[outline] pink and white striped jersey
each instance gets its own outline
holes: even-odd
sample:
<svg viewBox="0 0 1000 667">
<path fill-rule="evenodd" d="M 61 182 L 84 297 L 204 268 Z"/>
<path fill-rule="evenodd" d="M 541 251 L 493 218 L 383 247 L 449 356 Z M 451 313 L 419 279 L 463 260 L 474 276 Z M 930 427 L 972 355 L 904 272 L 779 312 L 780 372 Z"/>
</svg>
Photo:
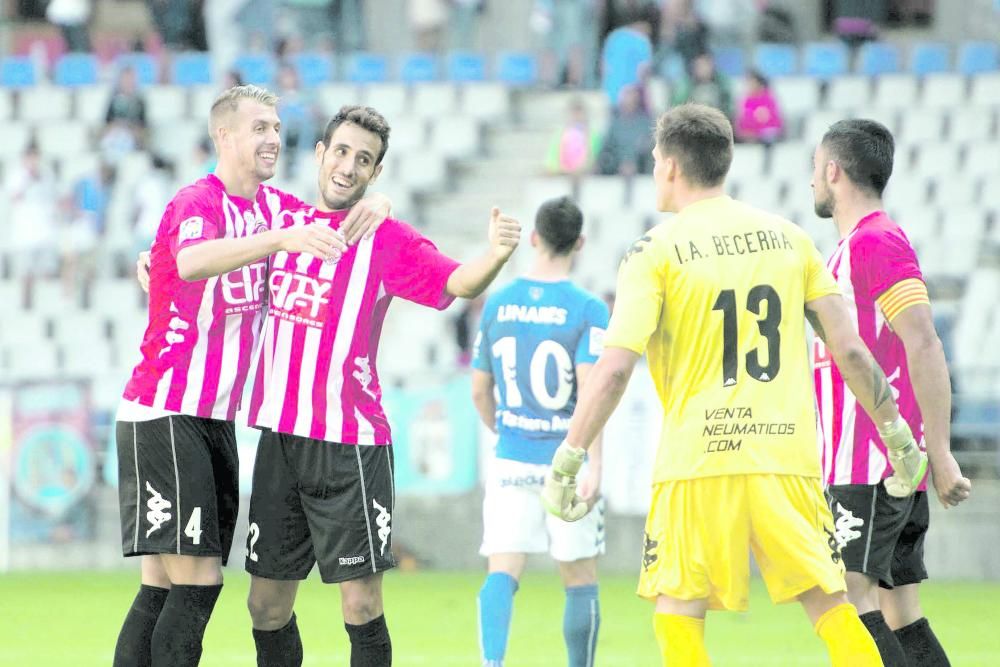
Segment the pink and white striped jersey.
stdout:
<svg viewBox="0 0 1000 667">
<path fill-rule="evenodd" d="M 273 256 L 268 280 L 269 304 L 264 330 L 262 348 L 257 364 L 249 414 L 249 425 L 288 434 L 343 444 L 391 445 L 390 428 L 381 404 L 381 391 L 376 364 L 378 346 L 383 322 L 392 297 L 398 296 L 431 308 L 444 309 L 454 300 L 445 291 L 448 278 L 459 264 L 438 251 L 431 242 L 403 222 L 387 218 L 372 237 L 353 246 L 335 263 L 325 262 L 309 254 L 280 252 Z M 338 228 L 347 212 L 323 212 L 307 209 L 281 213 L 282 227 L 315 223 Z"/>
<path fill-rule="evenodd" d="M 877 298 L 902 280 L 923 279 L 915 253 L 903 230 L 880 210 L 863 218 L 849 235 L 840 241 L 828 264 L 848 304 L 856 330 L 888 378 L 901 414 L 923 449 L 923 422 L 910 379 L 903 342 L 889 325 L 876 302 Z M 852 484 L 873 485 L 892 474 L 885 448 L 874 424 L 845 383 L 823 342 L 817 336 L 814 340 L 814 368 L 819 418 L 819 438 L 825 484 L 836 485 Z M 926 489 L 926 476 L 919 488 Z"/>
<path fill-rule="evenodd" d="M 234 420 L 259 336 L 262 319 L 263 290 L 268 263 L 264 259 L 224 275 L 196 281 L 184 281 L 177 272 L 176 255 L 183 248 L 216 238 L 246 237 L 268 227 L 281 209 L 302 207 L 303 203 L 292 195 L 261 185 L 253 202 L 227 193 L 220 179 L 211 174 L 180 190 L 167 206 L 151 249 L 149 297 L 149 321 L 141 346 L 142 360 L 135 368 L 124 390 L 124 399 L 145 406 L 198 417 Z"/>
</svg>

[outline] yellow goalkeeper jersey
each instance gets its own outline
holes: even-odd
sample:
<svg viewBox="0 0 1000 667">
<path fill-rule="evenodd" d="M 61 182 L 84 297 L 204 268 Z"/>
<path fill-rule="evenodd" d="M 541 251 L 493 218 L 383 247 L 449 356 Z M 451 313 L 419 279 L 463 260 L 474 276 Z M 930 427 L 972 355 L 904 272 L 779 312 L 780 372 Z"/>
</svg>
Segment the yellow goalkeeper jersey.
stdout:
<svg viewBox="0 0 1000 667">
<path fill-rule="evenodd" d="M 649 367 L 665 413 L 654 473 L 654 482 L 731 474 L 770 473 L 820 477 L 814 406 L 814 392 L 805 339 L 805 302 L 839 292 L 836 284 L 811 239 L 792 222 L 724 196 L 697 201 L 632 244 L 620 265 L 616 301 L 604 345 L 647 354 Z"/>
</svg>

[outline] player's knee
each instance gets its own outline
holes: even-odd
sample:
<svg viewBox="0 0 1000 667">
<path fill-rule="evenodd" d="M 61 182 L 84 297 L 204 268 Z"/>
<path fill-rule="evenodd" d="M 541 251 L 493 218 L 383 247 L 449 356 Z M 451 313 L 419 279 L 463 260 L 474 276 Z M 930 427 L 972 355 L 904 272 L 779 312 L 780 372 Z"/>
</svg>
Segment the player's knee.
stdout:
<svg viewBox="0 0 1000 667">
<path fill-rule="evenodd" d="M 247 606 L 252 619 L 253 627 L 260 630 L 273 630 L 282 628 L 287 624 L 291 616 L 292 608 L 284 600 L 252 591 L 247 600 Z"/>
<path fill-rule="evenodd" d="M 345 622 L 356 625 L 364 624 L 382 615 L 383 611 L 381 596 L 379 591 L 368 587 L 353 587 L 342 589 L 342 608 Z"/>
</svg>

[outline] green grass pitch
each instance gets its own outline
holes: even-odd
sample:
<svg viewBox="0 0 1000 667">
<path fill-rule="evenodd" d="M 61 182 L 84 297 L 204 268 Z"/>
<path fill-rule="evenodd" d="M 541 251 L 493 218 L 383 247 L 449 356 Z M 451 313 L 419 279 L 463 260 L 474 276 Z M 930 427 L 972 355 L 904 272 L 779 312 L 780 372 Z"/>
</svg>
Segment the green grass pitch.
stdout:
<svg viewBox="0 0 1000 667">
<path fill-rule="evenodd" d="M 108 667 L 121 621 L 137 587 L 138 572 L 0 575 L 0 665 L 23 667 Z M 483 578 L 481 573 L 391 572 L 385 578 L 387 618 L 393 638 L 395 666 L 473 666 L 479 664 L 475 597 Z M 706 637 L 715 666 L 828 665 L 824 650 L 798 605 L 773 606 L 760 583 L 755 581 L 750 610 L 747 614 L 709 613 Z M 1000 635 L 996 623 L 1000 584 L 931 582 L 923 587 L 923 604 L 955 667 L 1000 666 Z M 561 632 L 562 592 L 557 576 L 547 573 L 527 573 L 517 595 L 506 663 L 512 667 L 556 667 L 565 663 Z M 604 576 L 601 586 L 602 623 L 596 663 L 604 667 L 658 666 L 658 658 L 651 626 L 652 606 L 634 595 L 635 575 Z M 307 665 L 347 665 L 348 645 L 342 625 L 337 587 L 322 585 L 315 574 L 300 589 L 297 606 Z M 206 635 L 202 666 L 255 665 L 253 644 L 244 603 L 249 580 L 244 574 L 228 570 L 226 584 Z"/>
</svg>

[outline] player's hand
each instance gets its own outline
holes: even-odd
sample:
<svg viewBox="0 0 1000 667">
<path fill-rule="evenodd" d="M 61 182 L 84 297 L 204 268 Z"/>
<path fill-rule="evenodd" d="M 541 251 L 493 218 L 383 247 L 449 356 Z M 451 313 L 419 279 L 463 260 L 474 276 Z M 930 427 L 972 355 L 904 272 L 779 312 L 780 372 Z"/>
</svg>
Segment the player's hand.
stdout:
<svg viewBox="0 0 1000 667">
<path fill-rule="evenodd" d="M 338 260 L 348 248 L 343 235 L 340 231 L 331 229 L 324 224 L 308 224 L 282 230 L 283 235 L 280 242 L 280 249 L 289 252 L 308 253 L 324 260 Z"/>
<path fill-rule="evenodd" d="M 582 519 L 591 508 L 576 492 L 576 478 L 586 454 L 585 450 L 572 447 L 563 441 L 554 455 L 550 469 L 546 476 L 541 496 L 543 505 L 548 512 L 566 521 L 576 521 Z"/>
<path fill-rule="evenodd" d="M 946 509 L 950 507 L 955 506 L 968 499 L 971 493 L 971 481 L 962 475 L 959 465 L 950 451 L 944 454 L 933 458 L 930 463 L 932 480 L 940 502 Z"/>
<path fill-rule="evenodd" d="M 517 220 L 509 216 L 502 215 L 499 208 L 494 206 L 491 211 L 488 237 L 492 253 L 499 261 L 506 262 L 519 244 L 521 233 L 521 225 Z"/>
<path fill-rule="evenodd" d="M 588 509 L 592 509 L 600 498 L 601 471 L 599 466 L 594 466 L 592 461 L 584 475 L 577 481 L 578 496 L 587 503 Z"/>
<path fill-rule="evenodd" d="M 354 204 L 349 211 L 340 228 L 346 240 L 348 245 L 354 245 L 363 238 L 369 238 L 374 235 L 378 228 L 391 213 L 392 202 L 388 197 L 380 193 L 373 193 Z"/>
<path fill-rule="evenodd" d="M 879 433 L 887 448 L 889 461 L 893 469 L 893 475 L 885 479 L 886 490 L 892 497 L 903 498 L 912 495 L 925 475 L 927 467 L 927 456 L 918 446 L 906 421 L 900 415 L 896 420 L 879 426 Z"/>
<path fill-rule="evenodd" d="M 149 293 L 150 261 L 151 253 L 148 251 L 143 251 L 139 253 L 136 263 L 136 275 L 139 283 L 144 292 Z"/>
</svg>

